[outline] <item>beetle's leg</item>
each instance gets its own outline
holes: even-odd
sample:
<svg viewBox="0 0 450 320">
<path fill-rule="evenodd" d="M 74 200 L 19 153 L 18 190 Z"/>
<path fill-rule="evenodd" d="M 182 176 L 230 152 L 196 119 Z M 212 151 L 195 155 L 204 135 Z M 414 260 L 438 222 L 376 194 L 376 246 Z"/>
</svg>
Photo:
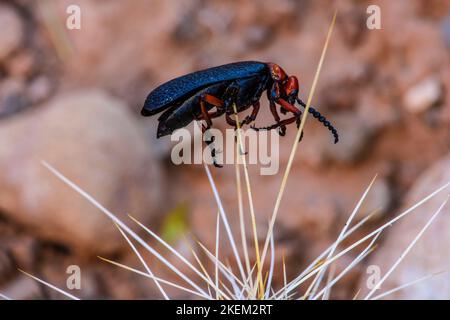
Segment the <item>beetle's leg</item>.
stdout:
<svg viewBox="0 0 450 320">
<path fill-rule="evenodd" d="M 277 124 L 278 123 L 280 122 L 280 117 L 277 110 L 276 105 L 273 101 L 270 101 L 270 110 Z M 285 136 L 286 132 L 286 125 L 285 127 L 284 125 L 279 127 L 279 131 L 278 132 L 280 136 Z"/>
<path fill-rule="evenodd" d="M 206 126 L 202 125 L 202 129 L 203 137 L 207 130 L 211 128 L 212 124 L 211 118 L 216 117 L 220 115 L 220 111 L 218 110 L 213 113 L 209 113 L 206 108 L 206 102 L 217 107 L 223 106 L 223 102 L 219 99 L 211 95 L 205 94 L 200 97 L 200 104 L 202 119 L 206 121 Z M 215 167 L 223 167 L 216 162 L 216 149 L 210 146 L 215 139 L 213 135 L 210 140 L 205 141 L 206 145 L 211 148 L 211 156 L 213 159 L 213 163 Z"/>
<path fill-rule="evenodd" d="M 224 112 L 223 110 L 224 102 L 220 99 L 216 97 L 209 94 L 203 94 L 200 96 L 200 100 L 201 114 L 200 119 L 207 121 L 208 124 L 209 122 L 211 127 L 212 123 L 211 119 L 214 118 L 221 116 Z M 211 112 L 207 111 L 206 107 L 206 103 L 207 103 L 217 108 L 217 110 L 213 112 Z"/>
<path fill-rule="evenodd" d="M 267 91 L 267 97 L 269 101 L 270 109 L 271 112 L 277 124 L 280 122 L 280 117 L 277 110 L 275 102 L 280 96 L 280 88 L 279 84 L 275 83 L 274 83 L 271 89 Z M 286 126 L 280 126 L 278 132 L 280 136 L 284 136 L 286 133 Z M 284 109 L 280 108 L 282 112 Z"/>
<path fill-rule="evenodd" d="M 224 112 L 224 108 L 223 110 L 224 104 L 224 102 L 220 99 L 212 95 L 208 94 L 203 94 L 201 97 L 202 100 L 207 103 L 211 105 L 216 107 L 217 110 L 213 112 L 209 113 L 211 118 L 217 117 L 223 114 Z"/>
<path fill-rule="evenodd" d="M 228 112 L 227 114 L 226 112 L 225 117 L 227 124 L 228 124 L 233 127 L 236 132 L 237 129 L 237 123 L 235 119 L 234 120 Z M 237 135 L 235 135 L 234 138 L 235 142 L 237 142 Z"/>
<path fill-rule="evenodd" d="M 229 125 L 234 127 L 234 130 L 237 130 L 237 124 L 236 120 L 232 118 L 230 114 L 227 113 L 226 116 L 226 120 Z M 238 137 L 236 134 L 234 137 L 235 143 L 239 142 L 238 141 Z M 243 153 L 243 155 L 247 155 L 248 153 L 247 151 Z M 241 125 L 240 126 L 241 128 Z"/>
<path fill-rule="evenodd" d="M 226 113 L 225 116 L 226 121 L 228 125 L 232 126 L 235 129 L 233 130 L 237 130 L 237 123 L 235 119 L 233 119 L 229 113 Z M 237 142 L 237 135 L 235 135 L 234 138 L 235 142 Z"/>
<path fill-rule="evenodd" d="M 236 120 L 231 117 L 231 114 L 226 113 L 225 118 L 226 116 L 226 121 L 229 125 L 234 127 L 234 130 L 237 130 L 237 124 Z M 235 135 L 235 142 L 237 142 L 237 135 Z M 244 152 L 244 155 L 247 155 L 248 153 L 249 152 Z"/>
<path fill-rule="evenodd" d="M 279 98 L 278 100 L 277 98 L 277 103 L 279 103 L 281 107 L 281 111 L 287 111 L 292 112 L 295 116 L 291 118 L 291 119 L 296 121 L 296 125 L 298 129 L 300 126 L 301 119 L 300 117 L 302 113 L 298 108 L 284 100 L 284 99 Z M 299 139 L 299 143 L 302 140 L 303 136 L 303 131 Z M 283 112 L 284 114 L 287 112 Z"/>
<path fill-rule="evenodd" d="M 301 122 L 301 118 L 300 117 L 296 117 L 296 125 L 298 130 L 300 127 Z M 304 132 L 302 129 L 301 135 L 299 139 L 299 143 L 303 138 Z"/>
<path fill-rule="evenodd" d="M 277 123 L 280 122 L 280 116 L 279 116 L 276 108 L 276 104 L 272 101 L 270 101 L 270 110 L 274 118 Z"/>
<path fill-rule="evenodd" d="M 227 113 L 225 115 L 226 123 L 235 128 L 233 129 L 236 130 L 237 130 L 237 124 L 236 120 L 231 117 L 231 114 Z"/>
<path fill-rule="evenodd" d="M 212 112 L 208 112 L 208 116 L 211 120 L 215 118 L 217 118 L 223 115 L 224 114 L 220 111 L 214 111 Z M 203 115 L 202 113 L 195 119 L 200 120 L 205 120 Z"/>
<path fill-rule="evenodd" d="M 292 123 L 292 121 L 284 121 L 286 120 L 281 121 L 280 117 L 277 110 L 276 105 L 272 100 L 269 101 L 270 105 L 270 110 L 276 122 L 274 125 L 263 127 L 259 127 L 251 126 L 252 129 L 256 131 L 263 130 L 270 130 L 274 129 L 279 128 L 278 132 L 280 136 L 285 136 L 286 132 L 286 125 Z"/>
<path fill-rule="evenodd" d="M 206 122 L 206 117 L 210 117 L 208 118 L 211 119 L 216 118 L 222 116 L 224 112 L 223 105 L 224 105 L 223 101 L 213 96 L 208 94 L 205 94 L 200 97 L 200 101 L 203 101 L 216 107 L 218 109 L 215 111 L 207 111 L 207 116 L 204 115 L 203 110 L 203 108 L 201 114 L 196 118 L 199 120 L 205 120 Z M 206 107 L 204 104 L 204 108 L 206 111 Z"/>
<path fill-rule="evenodd" d="M 277 103 L 283 108 L 288 111 L 292 113 L 297 117 L 298 117 L 302 114 L 301 113 L 300 109 L 289 103 L 285 100 L 281 98 L 278 98 L 278 99 L 274 101 Z"/>
<path fill-rule="evenodd" d="M 207 129 L 209 129 L 212 125 L 212 121 L 210 115 L 207 110 L 206 107 L 205 102 L 201 97 L 200 101 L 200 105 L 202 117 L 203 121 L 204 119 L 207 125 Z"/>
<path fill-rule="evenodd" d="M 262 130 L 272 130 L 277 128 L 281 128 L 294 122 L 298 123 L 297 124 L 297 128 L 299 128 L 301 120 L 302 119 L 298 116 L 293 116 L 293 117 L 282 120 L 277 123 L 270 126 L 265 127 L 261 127 L 257 128 L 258 127 L 253 127 L 253 129 L 257 131 Z M 300 138 L 299 137 L 299 142 L 302 140 L 303 136 L 303 131 Z"/>
<path fill-rule="evenodd" d="M 213 146 L 212 148 L 211 145 L 214 141 L 215 139 L 214 135 L 213 137 L 212 135 L 210 140 L 206 140 L 205 143 L 211 150 L 211 156 L 213 160 L 213 165 L 218 168 L 224 167 L 223 166 L 217 163 L 216 160 L 216 150 Z M 206 131 L 210 129 L 211 128 L 206 125 L 206 126 L 202 124 L 202 140 L 204 140 L 204 136 L 206 132 Z"/>
<path fill-rule="evenodd" d="M 281 106 L 280 111 L 283 115 L 286 115 L 288 111 L 288 110 L 282 107 Z"/>
<path fill-rule="evenodd" d="M 257 131 L 262 130 L 271 130 L 284 126 L 288 125 L 296 121 L 298 117 L 294 116 L 295 117 L 288 118 L 280 121 L 270 126 L 262 127 L 253 127 L 253 129 Z"/>
<path fill-rule="evenodd" d="M 207 93 L 203 94 L 202 93 L 201 99 L 206 102 L 214 106 L 218 107 L 222 107 L 223 105 L 223 101 L 220 99 L 210 94 L 205 94 Z"/>
<path fill-rule="evenodd" d="M 253 108 L 252 113 L 243 120 L 240 124 L 240 126 L 247 124 L 249 124 L 254 121 L 255 121 L 256 118 L 260 109 L 260 105 L 259 101 L 253 104 Z"/>
</svg>

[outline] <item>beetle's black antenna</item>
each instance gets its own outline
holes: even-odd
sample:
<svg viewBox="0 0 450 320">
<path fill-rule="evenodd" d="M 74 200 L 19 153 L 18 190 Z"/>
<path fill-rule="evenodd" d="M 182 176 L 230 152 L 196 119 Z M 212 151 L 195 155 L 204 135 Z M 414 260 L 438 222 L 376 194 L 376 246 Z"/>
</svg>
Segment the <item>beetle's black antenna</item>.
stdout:
<svg viewBox="0 0 450 320">
<path fill-rule="evenodd" d="M 337 132 L 337 131 L 325 117 L 326 116 L 321 115 L 321 113 L 313 108 L 314 107 L 309 107 L 309 113 L 311 113 L 312 114 L 314 118 L 318 119 L 319 122 L 323 123 L 324 126 L 330 130 L 333 135 L 335 139 L 334 143 L 336 144 L 339 140 L 339 136 Z M 301 100 L 298 98 L 296 98 L 297 102 L 306 109 L 306 104 Z"/>
</svg>

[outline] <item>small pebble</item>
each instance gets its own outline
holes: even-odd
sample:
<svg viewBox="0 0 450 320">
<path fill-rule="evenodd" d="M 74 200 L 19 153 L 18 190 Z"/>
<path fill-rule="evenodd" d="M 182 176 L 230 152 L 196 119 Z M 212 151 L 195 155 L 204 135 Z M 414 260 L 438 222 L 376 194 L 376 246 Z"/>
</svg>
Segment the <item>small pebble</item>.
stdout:
<svg viewBox="0 0 450 320">
<path fill-rule="evenodd" d="M 27 52 L 23 51 L 13 56 L 7 61 L 6 66 L 7 72 L 9 76 L 13 77 L 26 79 L 30 77 L 33 71 L 34 61 L 33 55 Z"/>
<path fill-rule="evenodd" d="M 32 81 L 27 89 L 28 93 L 28 99 L 29 97 L 31 103 L 33 104 L 40 103 L 46 100 L 51 94 L 53 90 L 53 87 L 51 82 L 50 79 L 44 76 L 40 76 Z"/>
<path fill-rule="evenodd" d="M 429 77 L 409 89 L 405 94 L 403 98 L 404 107 L 410 112 L 415 114 L 424 112 L 439 102 L 442 97 L 442 87 L 441 83 L 439 79 L 435 77 Z"/>
<path fill-rule="evenodd" d="M 19 111 L 27 106 L 27 99 L 24 93 L 24 83 L 17 79 L 8 78 L 0 83 L 0 117 L 2 117 L 13 114 Z"/>
</svg>

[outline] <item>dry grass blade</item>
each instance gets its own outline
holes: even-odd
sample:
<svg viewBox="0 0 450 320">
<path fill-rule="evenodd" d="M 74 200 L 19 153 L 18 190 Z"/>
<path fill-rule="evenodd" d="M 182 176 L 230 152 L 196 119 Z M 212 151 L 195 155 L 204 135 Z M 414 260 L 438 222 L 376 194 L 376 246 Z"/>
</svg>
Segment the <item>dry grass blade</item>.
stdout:
<svg viewBox="0 0 450 320">
<path fill-rule="evenodd" d="M 120 263 L 111 260 L 100 256 L 98 256 L 99 259 L 110 264 L 120 267 L 124 269 L 140 275 L 153 280 L 178 289 L 208 300 L 212 300 L 213 299 L 210 295 L 201 293 L 182 286 L 164 279 L 154 276 L 155 275 L 152 276 L 149 274 L 141 271 Z"/>
<path fill-rule="evenodd" d="M 256 264 L 255 264 L 250 271 L 249 275 L 246 280 L 246 284 L 250 283 L 250 278 L 253 277 L 253 274 L 256 267 Z M 240 292 L 240 296 L 244 296 L 244 292 L 247 290 L 248 293 L 248 287 L 243 287 Z M 250 299 L 254 299 L 254 296 L 250 295 L 248 295 L 247 298 Z"/>
<path fill-rule="evenodd" d="M 325 288 L 324 288 L 316 295 L 311 299 L 315 300 L 317 299 L 321 296 L 327 294 L 332 287 L 351 270 L 366 257 L 367 257 L 370 252 L 374 249 L 374 245 L 376 241 L 381 233 L 381 230 L 372 240 L 369 244 L 351 263 L 335 278 L 330 281 Z"/>
<path fill-rule="evenodd" d="M 292 286 L 295 283 L 299 281 L 308 274 L 318 268 L 323 264 L 323 260 L 330 250 L 334 247 L 334 242 L 324 251 L 311 263 L 305 268 L 303 272 L 288 284 L 288 287 Z M 380 210 L 376 209 L 365 217 L 349 230 L 347 232 L 341 240 L 342 241 L 344 240 L 364 225 Z M 283 289 L 280 289 L 275 295 L 281 294 Z M 303 296 L 306 298 L 306 295 Z"/>
<path fill-rule="evenodd" d="M 353 211 L 346 222 L 339 235 L 337 240 L 334 242 L 333 246 L 326 259 L 328 260 L 334 253 L 337 248 L 343 239 L 347 230 L 354 218 L 358 212 L 365 199 L 369 193 L 375 181 L 377 176 L 375 176 L 372 180 L 355 207 Z M 317 275 L 312 284 L 314 284 L 311 292 L 311 296 L 315 295 L 320 285 L 327 268 L 323 268 Z M 306 296 L 309 296 L 309 290 L 306 294 Z"/>
<path fill-rule="evenodd" d="M 218 287 L 219 281 L 219 268 L 218 264 L 219 258 L 219 253 L 220 225 L 220 214 L 221 213 L 217 212 L 216 232 L 215 254 L 215 281 L 216 287 Z M 220 297 L 220 296 L 218 292 L 217 291 L 216 298 L 218 301 Z"/>
<path fill-rule="evenodd" d="M 282 258 L 283 274 L 284 287 L 288 286 L 287 285 L 287 280 L 286 269 L 285 258 L 285 254 L 283 251 Z M 288 299 L 287 292 L 285 292 L 285 300 L 287 300 Z"/>
<path fill-rule="evenodd" d="M 323 294 L 322 299 L 323 300 L 329 300 L 329 298 L 331 294 L 331 289 L 332 285 L 330 285 L 334 278 L 336 273 L 336 264 L 331 264 L 330 267 L 330 269 L 328 273 L 327 280 L 325 287 L 328 288 L 326 292 Z"/>
<path fill-rule="evenodd" d="M 295 139 L 292 148 L 289 158 L 287 166 L 282 181 L 270 222 L 269 229 L 266 238 L 262 254 L 261 260 L 263 265 L 266 256 L 269 244 L 271 234 L 273 230 L 278 212 L 284 192 L 284 191 L 296 152 L 298 146 L 298 142 L 301 136 L 306 120 L 308 113 L 318 80 L 325 56 L 331 37 L 333 29 L 335 24 L 337 12 L 335 12 L 331 23 L 328 32 L 327 36 L 318 65 L 312 85 L 308 98 L 305 109 L 303 113 L 300 125 Z"/>
<path fill-rule="evenodd" d="M 262 299 L 264 295 L 264 286 L 262 278 L 262 264 L 260 255 L 258 239 L 256 223 L 256 219 L 254 209 L 253 199 L 251 189 L 249 176 L 245 156 L 245 152 L 243 144 L 240 125 L 239 118 L 237 112 L 236 104 L 233 104 L 233 108 L 237 127 L 237 134 L 239 150 L 239 154 L 243 163 L 244 175 L 246 183 L 248 198 L 250 209 L 251 218 L 253 234 L 255 250 L 256 257 L 257 275 L 257 279 L 256 281 L 259 285 L 259 293 L 258 298 Z"/>
<path fill-rule="evenodd" d="M 271 256 L 270 265 L 267 283 L 266 282 L 266 287 L 265 298 L 267 299 L 269 298 L 270 290 L 272 286 L 272 280 L 274 271 L 275 259 L 275 252 L 274 237 L 272 233 L 270 244 L 271 248 Z"/>
<path fill-rule="evenodd" d="M 235 153 L 236 158 L 235 161 L 235 166 L 236 184 L 237 192 L 238 206 L 240 226 L 241 235 L 241 239 L 246 267 L 247 277 L 250 273 L 250 261 L 248 252 L 248 248 L 246 231 L 246 227 L 244 215 L 243 204 L 241 181 L 240 169 L 238 163 L 239 152 L 241 152 L 239 144 L 236 144 Z M 249 279 L 251 287 L 253 283 L 251 276 Z"/>
<path fill-rule="evenodd" d="M 334 243 L 333 243 L 312 262 L 294 281 L 300 279 L 313 270 L 319 266 L 320 261 L 324 259 L 325 256 L 334 247 Z M 352 234 L 362 226 L 370 219 L 375 215 L 376 215 L 379 210 L 380 209 L 376 209 L 360 221 L 347 232 L 341 240 L 341 242 L 351 235 Z"/>
<path fill-rule="evenodd" d="M 205 276 L 204 273 L 196 268 L 182 255 L 160 237 L 144 225 L 139 221 L 130 215 L 128 215 L 130 218 L 144 230 L 153 237 L 179 259 L 186 265 L 203 280 L 209 285 L 220 291 L 221 290 L 217 287 L 215 285 L 212 281 L 209 276 Z"/>
<path fill-rule="evenodd" d="M 392 273 L 401 262 L 406 256 L 421 237 L 442 210 L 446 204 L 449 198 L 447 196 L 447 198 L 441 205 L 438 209 L 428 221 L 426 224 L 417 235 L 414 239 L 405 250 L 399 258 L 389 270 L 377 284 L 368 294 L 365 298 L 365 300 L 370 299 L 370 298 L 381 285 Z"/>
<path fill-rule="evenodd" d="M 79 298 L 57 287 L 47 282 L 28 273 L 20 269 L 18 269 L 19 271 L 37 281 L 56 291 L 69 298 L 73 300 L 80 300 Z"/>
<path fill-rule="evenodd" d="M 158 252 L 150 246 L 124 223 L 86 192 L 46 162 L 42 160 L 42 163 L 46 168 L 63 182 L 73 189 L 87 200 L 96 207 L 107 216 L 115 223 L 121 227 L 121 229 L 131 236 L 134 239 L 138 242 L 148 251 L 175 273 L 194 288 L 204 295 L 207 295 L 207 293 L 166 259 Z"/>
<path fill-rule="evenodd" d="M 305 281 L 315 274 L 320 271 L 320 269 L 326 265 L 328 265 L 338 259 L 351 250 L 374 236 L 379 232 L 391 226 L 396 222 L 412 212 L 417 208 L 425 203 L 436 195 L 444 190 L 450 186 L 450 182 L 444 185 L 425 197 L 423 199 L 404 211 L 400 214 L 383 225 L 365 236 L 351 245 L 329 260 L 324 263 L 321 267 L 314 270 L 302 277 L 298 277 L 290 284 L 286 290 L 293 290 Z"/>
<path fill-rule="evenodd" d="M 415 280 L 407 283 L 398 287 L 394 288 L 374 297 L 369 300 L 378 300 L 383 298 L 389 295 L 404 289 L 411 286 L 415 285 L 437 276 L 446 272 L 447 271 L 442 271 L 440 272 L 431 274 Z"/>
<path fill-rule="evenodd" d="M 0 294 L 0 298 L 4 300 L 12 300 L 12 299 L 1 293 Z"/>
<path fill-rule="evenodd" d="M 201 249 L 205 252 L 207 257 L 213 262 L 215 263 L 217 262 L 218 267 L 222 274 L 228 279 L 230 283 L 237 283 L 248 290 L 250 290 L 250 288 L 245 285 L 244 286 L 245 280 L 245 278 L 243 283 L 222 261 L 216 259 L 215 255 L 210 252 L 202 243 L 198 242 L 197 242 Z"/>
<path fill-rule="evenodd" d="M 205 267 L 196 253 L 194 249 L 190 244 L 190 242 L 186 239 L 185 243 L 187 244 L 189 248 L 191 253 L 202 271 L 204 275 L 208 280 L 207 282 L 208 288 L 209 289 L 211 288 L 210 283 L 213 283 L 213 281 L 210 276 Z M 215 286 L 212 286 L 216 293 L 216 296 L 221 294 L 221 289 L 220 291 L 219 287 L 216 282 L 214 282 Z"/>
<path fill-rule="evenodd" d="M 44 26 L 48 33 L 49 38 L 57 53 L 60 59 L 64 61 L 70 58 L 70 57 L 74 52 L 74 45 L 71 40 L 66 31 L 67 29 L 64 24 L 58 13 L 55 1 L 46 0 L 37 2 L 41 20 Z"/>
<path fill-rule="evenodd" d="M 237 300 L 237 298 L 235 298 L 236 293 L 233 293 L 223 282 L 219 280 L 219 281 L 223 288 L 224 287 L 228 294 L 231 298 L 227 300 Z M 236 289 L 233 285 L 233 289 L 236 291 L 237 287 Z"/>
<path fill-rule="evenodd" d="M 153 277 L 153 274 L 151 270 L 148 266 L 144 259 L 143 259 L 141 255 L 134 245 L 121 228 L 116 224 L 115 224 L 121 234 L 122 235 L 138 258 L 141 263 L 144 267 L 149 275 Z M 158 289 L 161 293 L 165 300 L 170 300 L 170 299 L 163 288 L 161 286 L 157 280 L 154 281 Z"/>
<path fill-rule="evenodd" d="M 240 289 L 235 279 L 236 278 L 231 277 L 230 280 L 230 282 L 232 286 L 235 293 L 234 295 L 235 299 L 239 300 L 239 299 L 243 298 L 240 295 Z M 226 261 L 227 269 L 232 270 L 230 262 L 227 258 Z M 245 279 L 244 280 L 245 282 Z"/>
<path fill-rule="evenodd" d="M 246 277 L 241 261 L 236 245 L 231 229 L 230 225 L 221 200 L 213 178 L 209 169 L 208 165 L 204 162 L 204 168 L 211 186 L 216 202 L 218 206 L 221 217 L 223 223 L 234 255 L 243 281 Z"/>
<path fill-rule="evenodd" d="M 360 287 L 354 295 L 352 299 L 353 300 L 357 300 L 358 297 L 361 291 Z"/>
</svg>

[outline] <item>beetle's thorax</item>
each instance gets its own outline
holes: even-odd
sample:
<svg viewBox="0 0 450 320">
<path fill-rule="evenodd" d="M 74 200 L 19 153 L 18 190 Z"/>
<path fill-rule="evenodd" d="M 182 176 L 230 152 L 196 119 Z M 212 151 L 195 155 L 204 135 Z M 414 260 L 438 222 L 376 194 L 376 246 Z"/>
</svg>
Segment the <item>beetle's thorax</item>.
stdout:
<svg viewBox="0 0 450 320">
<path fill-rule="evenodd" d="M 248 108 L 253 105 L 260 100 L 261 96 L 265 90 L 267 90 L 269 82 L 271 82 L 271 79 L 269 75 L 264 75 L 256 77 L 252 77 L 245 79 L 240 79 L 234 84 L 239 86 L 237 93 L 231 100 L 236 103 L 237 109 L 238 111 L 242 111 Z M 232 105 L 225 106 L 229 112 L 232 112 Z M 228 99 L 224 96 L 224 100 Z"/>
</svg>

